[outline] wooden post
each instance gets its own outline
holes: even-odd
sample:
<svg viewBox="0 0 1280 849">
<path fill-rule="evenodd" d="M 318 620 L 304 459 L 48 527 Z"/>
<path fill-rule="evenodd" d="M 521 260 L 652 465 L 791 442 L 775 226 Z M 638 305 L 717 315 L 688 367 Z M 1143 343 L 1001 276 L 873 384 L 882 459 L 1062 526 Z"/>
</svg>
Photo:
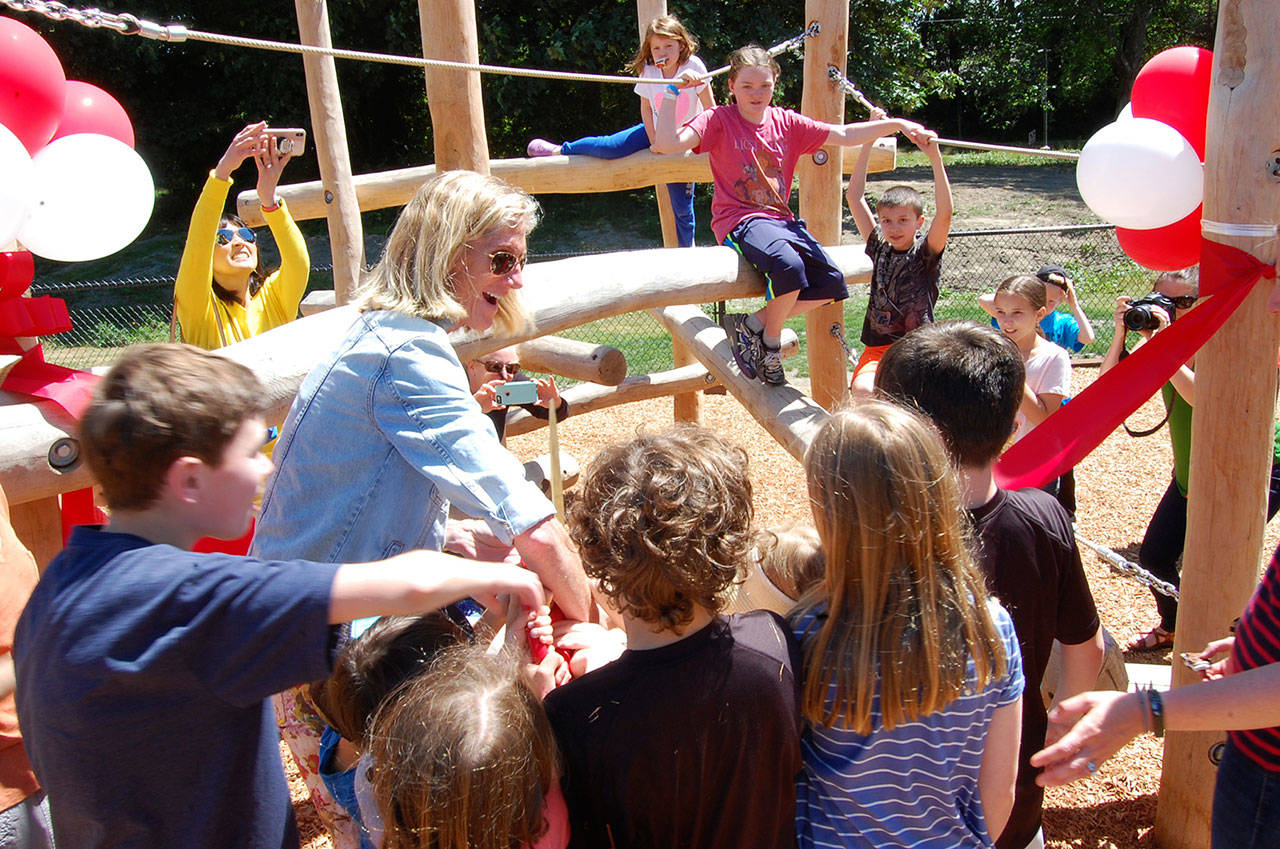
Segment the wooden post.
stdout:
<svg viewBox="0 0 1280 849">
<path fill-rule="evenodd" d="M 828 77 L 829 66 L 845 69 L 848 37 L 849 0 L 805 0 L 805 21 L 820 21 L 821 33 L 804 42 L 804 80 L 801 111 L 811 118 L 835 124 L 844 123 L 845 95 Z M 826 159 L 820 165 L 815 157 L 805 157 L 799 162 L 800 212 L 811 232 L 823 246 L 840 244 L 842 213 L 841 177 L 843 170 L 842 147 L 830 146 L 823 149 Z M 844 351 L 830 330 L 834 324 L 843 329 L 843 302 L 817 308 L 806 314 L 806 333 L 812 398 L 826 409 L 833 409 L 841 400 L 847 387 Z"/>
<path fill-rule="evenodd" d="M 671 248 L 679 246 L 673 211 L 665 183 L 659 183 L 654 186 L 661 225 L 664 247 Z M 673 396 L 673 417 L 675 421 L 697 423 L 701 422 L 701 395 L 697 392 L 689 392 Z M 638 37 L 643 38 L 649 22 L 655 18 L 667 14 L 666 0 L 637 0 Z M 673 337 L 672 342 L 673 367 L 678 368 L 695 363 L 696 359 L 685 346 Z"/>
<path fill-rule="evenodd" d="M 479 72 L 435 67 L 425 69 L 426 87 L 433 129 L 435 163 L 438 171 L 465 169 L 489 174 L 489 156 L 485 126 Z M 474 63 L 479 61 L 474 0 L 418 0 L 424 57 Z"/>
<path fill-rule="evenodd" d="M 1280 322 L 1265 309 L 1271 286 L 1264 280 L 1197 355 L 1188 521 L 1174 653 L 1201 650 L 1208 640 L 1226 636 L 1229 623 L 1239 615 L 1257 583 L 1272 451 L 1276 373 L 1275 353 L 1280 342 Z M 1280 144 L 1280 60 L 1273 37 L 1280 28 L 1280 5 L 1271 0 L 1221 0 L 1209 102 L 1203 219 L 1228 224 L 1273 224 L 1280 219 L 1280 185 L 1267 169 Z M 1210 748 L 1223 734 L 1179 732 L 1167 736 L 1155 831 L 1156 843 L 1163 849 L 1199 848 L 1210 845 L 1211 791 L 1216 772 L 1208 757 Z M 1208 235 L 1212 240 L 1235 246 L 1270 264 L 1277 260 L 1275 233 L 1266 237 Z M 1175 661 L 1173 668 L 1174 687 L 1194 682 L 1198 677 Z"/>
<path fill-rule="evenodd" d="M 52 558 L 62 550 L 62 533 L 60 499 L 57 494 L 14 505 L 10 507 L 10 519 L 14 532 L 34 558 L 38 568 L 42 571 Z"/>
<path fill-rule="evenodd" d="M 335 63 L 333 57 L 307 54 L 303 58 L 315 148 L 323 185 L 332 258 L 335 297 L 338 304 L 346 303 L 359 282 L 364 264 L 362 225 L 353 179 Z M 323 47 L 332 47 L 326 0 L 295 0 L 301 43 Z"/>
</svg>

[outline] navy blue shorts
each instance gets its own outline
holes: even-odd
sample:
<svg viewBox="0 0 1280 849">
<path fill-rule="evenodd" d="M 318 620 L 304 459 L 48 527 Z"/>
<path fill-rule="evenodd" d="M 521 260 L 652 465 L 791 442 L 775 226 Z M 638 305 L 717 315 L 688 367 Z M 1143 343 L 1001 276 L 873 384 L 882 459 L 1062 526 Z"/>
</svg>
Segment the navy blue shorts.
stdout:
<svg viewBox="0 0 1280 849">
<path fill-rule="evenodd" d="M 785 221 L 764 217 L 753 217 L 740 222 L 723 242 L 741 254 L 766 280 L 766 301 L 798 290 L 800 301 L 841 301 L 849 296 L 843 275 L 827 252 L 806 229 L 802 220 Z"/>
</svg>

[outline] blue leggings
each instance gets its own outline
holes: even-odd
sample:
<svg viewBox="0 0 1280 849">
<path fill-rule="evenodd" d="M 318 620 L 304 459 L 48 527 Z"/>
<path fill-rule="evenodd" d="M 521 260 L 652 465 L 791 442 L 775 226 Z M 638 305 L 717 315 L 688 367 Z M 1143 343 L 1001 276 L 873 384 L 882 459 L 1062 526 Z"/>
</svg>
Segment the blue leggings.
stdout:
<svg viewBox="0 0 1280 849">
<path fill-rule="evenodd" d="M 610 135 L 585 137 L 563 143 L 560 150 L 563 155 L 582 155 L 611 160 L 621 158 L 649 148 L 650 144 L 643 124 L 638 124 Z M 682 184 L 672 183 L 667 186 L 676 224 L 679 247 L 693 246 L 695 221 L 693 203 L 693 183 Z"/>
</svg>

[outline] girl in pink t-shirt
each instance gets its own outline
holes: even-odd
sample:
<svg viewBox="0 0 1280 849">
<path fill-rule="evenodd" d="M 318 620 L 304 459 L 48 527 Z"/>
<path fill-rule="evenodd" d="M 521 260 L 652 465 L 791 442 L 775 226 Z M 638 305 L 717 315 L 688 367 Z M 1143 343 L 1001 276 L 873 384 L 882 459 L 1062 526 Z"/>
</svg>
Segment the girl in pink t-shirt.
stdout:
<svg viewBox="0 0 1280 849">
<path fill-rule="evenodd" d="M 826 145 L 857 146 L 898 130 L 914 140 L 934 137 L 918 124 L 898 118 L 840 125 L 821 122 L 770 104 L 779 67 L 767 51 L 753 44 L 731 55 L 728 85 L 732 103 L 706 110 L 681 127 L 674 112 L 681 89 L 673 84 L 666 88 L 656 124 L 653 150 L 657 153 L 677 153 L 692 149 L 708 153 L 713 176 L 712 227 L 717 241 L 737 249 L 766 279 L 765 305 L 752 315 L 731 314 L 724 317 L 735 359 L 743 374 L 771 385 L 785 384 L 780 355 L 780 335 L 786 319 L 847 296 L 843 274 L 789 207 L 793 175 L 799 158 Z"/>
<path fill-rule="evenodd" d="M 715 106 L 710 84 L 702 80 L 708 69 L 697 55 L 698 41 L 674 15 L 663 15 L 650 21 L 633 58 L 626 68 L 644 80 L 680 81 L 683 85 L 677 97 L 675 114 L 682 125 L 706 108 Z M 609 135 L 591 136 L 556 144 L 538 137 L 530 141 L 526 150 L 530 157 L 557 155 L 583 155 L 606 159 L 616 159 L 650 148 L 654 135 L 654 117 L 662 101 L 663 85 L 642 82 L 635 85 L 635 93 L 641 97 L 641 123 Z M 691 247 L 694 243 L 693 183 L 673 183 L 667 185 L 676 225 L 679 247 Z"/>
</svg>

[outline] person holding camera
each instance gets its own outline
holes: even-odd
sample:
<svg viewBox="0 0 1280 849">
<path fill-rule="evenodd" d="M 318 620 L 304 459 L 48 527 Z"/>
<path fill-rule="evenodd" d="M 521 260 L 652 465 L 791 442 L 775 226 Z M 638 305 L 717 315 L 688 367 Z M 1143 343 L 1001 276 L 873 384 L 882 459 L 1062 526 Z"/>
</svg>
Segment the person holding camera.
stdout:
<svg viewBox="0 0 1280 849">
<path fill-rule="evenodd" d="M 493 422 L 499 441 L 505 445 L 505 426 L 508 412 L 515 407 L 525 409 L 538 419 L 548 420 L 550 406 L 555 405 L 557 422 L 569 416 L 569 405 L 560 395 L 553 377 L 533 378 L 522 371 L 516 347 L 508 346 L 479 359 L 468 361 L 465 366 L 470 388 L 481 409 Z"/>
<path fill-rule="evenodd" d="M 289 214 L 287 206 L 275 193 L 282 171 L 290 158 L 301 150 L 301 141 L 292 137 L 302 131 L 271 131 L 263 121 L 240 129 L 208 177 L 192 215 L 174 289 L 174 317 L 181 330 L 182 341 L 210 350 L 243 340 L 296 319 L 307 284 L 310 258 L 302 234 Z M 280 269 L 269 272 L 263 268 L 256 235 L 238 216 L 221 214 L 232 184 L 231 174 L 249 157 L 257 167 L 257 190 L 265 219 L 281 252 Z"/>
<path fill-rule="evenodd" d="M 1187 521 L 1187 502 L 1192 414 L 1195 388 L 1193 360 L 1180 367 L 1162 388 L 1174 458 L 1173 478 L 1150 520 L 1139 551 L 1139 564 L 1156 577 L 1177 587 L 1180 583 L 1179 562 L 1184 549 Z M 1119 296 L 1114 314 L 1115 333 L 1100 367 L 1100 373 L 1106 373 L 1129 353 L 1125 347 L 1127 333 L 1132 332 L 1139 336 L 1134 350 L 1167 328 L 1176 318 L 1194 307 L 1199 297 L 1197 268 L 1162 273 L 1154 282 L 1152 293 L 1139 299 Z M 1126 645 L 1126 651 L 1164 650 L 1173 647 L 1178 601 L 1151 589 L 1161 620 L 1153 628 L 1135 635 Z M 1280 508 L 1280 432 L 1278 428 L 1274 447 L 1267 511 L 1268 521 Z M 1136 436 L 1150 435 L 1154 430 L 1130 434 Z"/>
</svg>

